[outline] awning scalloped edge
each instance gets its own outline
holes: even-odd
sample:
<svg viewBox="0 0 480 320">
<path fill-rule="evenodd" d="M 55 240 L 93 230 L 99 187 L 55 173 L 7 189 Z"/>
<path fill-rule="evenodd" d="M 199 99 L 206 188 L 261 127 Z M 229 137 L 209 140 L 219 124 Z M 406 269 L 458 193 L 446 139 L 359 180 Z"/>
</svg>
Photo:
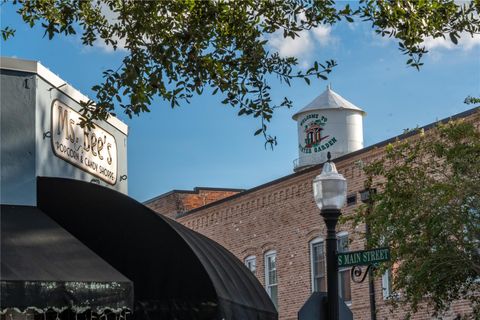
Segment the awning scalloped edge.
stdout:
<svg viewBox="0 0 480 320">
<path fill-rule="evenodd" d="M 0 315 L 5 315 L 10 311 L 14 311 L 21 314 L 25 314 L 30 311 L 33 311 L 37 313 L 42 314 L 52 311 L 52 312 L 61 313 L 67 310 L 71 310 L 74 314 L 81 314 L 90 311 L 95 313 L 101 315 L 108 313 L 112 313 L 118 315 L 120 315 L 119 319 L 123 319 L 121 315 L 127 316 L 125 315 L 131 314 L 131 310 L 127 308 L 113 308 L 105 307 L 101 308 L 95 307 L 76 306 L 56 307 L 50 307 L 40 308 L 32 306 L 23 308 L 9 307 L 0 309 Z"/>
</svg>

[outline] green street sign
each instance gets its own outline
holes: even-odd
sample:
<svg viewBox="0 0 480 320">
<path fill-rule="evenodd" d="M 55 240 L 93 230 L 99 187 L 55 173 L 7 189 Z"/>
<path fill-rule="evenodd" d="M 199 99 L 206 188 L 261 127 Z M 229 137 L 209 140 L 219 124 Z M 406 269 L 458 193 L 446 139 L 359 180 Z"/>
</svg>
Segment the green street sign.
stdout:
<svg viewBox="0 0 480 320">
<path fill-rule="evenodd" d="M 337 253 L 338 267 L 346 267 L 356 265 L 368 265 L 374 263 L 382 262 L 390 260 L 390 249 L 386 247 L 384 248 L 378 248 L 370 250 L 358 251 L 347 252 Z"/>
</svg>

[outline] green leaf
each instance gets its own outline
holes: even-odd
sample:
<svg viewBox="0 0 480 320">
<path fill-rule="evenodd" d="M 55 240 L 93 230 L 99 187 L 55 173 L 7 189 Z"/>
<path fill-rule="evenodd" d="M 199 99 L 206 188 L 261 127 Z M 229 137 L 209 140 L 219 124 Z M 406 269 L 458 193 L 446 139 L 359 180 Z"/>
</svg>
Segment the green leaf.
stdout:
<svg viewBox="0 0 480 320">
<path fill-rule="evenodd" d="M 315 61 L 312 69 L 306 71 L 299 67 L 298 57 L 283 57 L 270 46 L 267 38 L 274 33 L 293 38 L 305 36 L 307 31 L 320 25 L 334 25 L 344 19 L 351 23 L 358 17 L 358 21 L 367 21 L 377 35 L 395 37 L 399 43 L 400 52 L 405 55 L 408 65 L 419 70 L 422 65 L 421 59 L 427 52 L 422 40 L 429 36 L 437 37 L 449 32 L 451 41 L 456 44 L 461 34 L 472 36 L 480 33 L 479 7 L 473 2 L 463 5 L 453 1 L 395 1 L 361 0 L 355 6 L 354 12 L 349 6 L 331 0 L 321 1 L 117 1 L 110 0 L 80 1 L 56 0 L 46 1 L 23 0 L 13 2 L 17 7 L 17 13 L 27 25 L 41 27 L 50 40 L 58 33 L 74 35 L 77 31 L 83 44 L 90 46 L 98 40 L 115 47 L 120 43 L 124 43 L 126 48 L 121 66 L 112 63 L 111 68 L 103 73 L 103 82 L 94 87 L 98 107 L 88 115 L 100 120 L 119 107 L 129 116 L 146 112 L 156 96 L 175 107 L 181 103 L 189 103 L 194 95 L 200 95 L 205 87 L 211 88 L 213 96 L 220 91 L 222 103 L 238 107 L 248 105 L 252 112 L 242 112 L 260 121 L 269 121 L 275 115 L 274 110 L 281 105 L 290 107 L 291 103 L 278 105 L 272 102 L 271 88 L 276 79 L 289 86 L 302 79 L 309 85 L 312 80 L 306 76 L 314 76 L 325 80 L 337 63 L 332 59 L 321 65 Z M 5 27 L 1 32 L 4 40 L 13 35 L 14 30 Z M 119 16 L 119 20 L 113 20 L 106 14 L 105 7 Z M 264 129 L 264 138 L 276 145 L 276 137 L 272 138 Z M 118 95 L 123 91 L 122 103 L 118 103 Z M 248 101 L 253 101 L 257 107 L 252 107 Z"/>
<path fill-rule="evenodd" d="M 452 42 L 456 45 L 458 44 L 458 38 L 457 40 L 458 35 L 454 32 L 450 32 L 452 33 L 449 33 L 450 38 Z"/>
</svg>

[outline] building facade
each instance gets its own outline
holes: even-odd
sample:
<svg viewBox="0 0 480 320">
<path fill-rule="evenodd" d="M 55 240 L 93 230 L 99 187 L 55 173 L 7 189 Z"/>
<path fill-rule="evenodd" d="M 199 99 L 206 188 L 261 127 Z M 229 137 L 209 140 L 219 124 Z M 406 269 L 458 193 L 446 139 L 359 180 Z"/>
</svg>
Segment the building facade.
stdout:
<svg viewBox="0 0 480 320">
<path fill-rule="evenodd" d="M 1 172 L 1 204 L 36 205 L 36 177 L 41 176 L 60 177 L 95 183 L 128 194 L 127 149 L 128 126 L 117 118 L 110 116 L 107 121 L 98 122 L 95 127 L 90 130 L 79 125 L 81 110 L 81 103 L 91 100 L 38 62 L 11 58 L 0 57 L 1 99 L 1 138 L 0 149 L 2 155 Z"/>
<path fill-rule="evenodd" d="M 92 129 L 82 128 L 78 123 L 82 103 L 89 99 L 37 61 L 0 57 L 0 227 L 1 263 L 0 278 L 0 319 L 69 319 L 78 314 L 103 316 L 111 320 L 116 315 L 128 316 L 133 308 L 133 283 L 96 253 L 43 212 L 38 206 L 41 200 L 39 182 L 40 177 L 69 179 L 77 183 L 89 182 L 126 194 L 128 189 L 126 180 L 119 177 L 127 177 L 127 148 L 128 126 L 113 116 L 106 121 L 98 121 Z M 47 198 L 63 204 L 65 215 L 71 206 L 86 200 L 83 193 L 74 193 L 75 201 L 67 201 L 57 194 Z"/>
<path fill-rule="evenodd" d="M 88 98 L 36 61 L 0 57 L 0 182 L 0 320 L 41 319 L 47 320 L 60 319 L 243 319 L 278 320 L 278 312 L 256 277 L 233 255 L 223 247 L 176 222 L 161 216 L 128 196 L 127 155 L 127 125 L 111 115 L 106 121 L 95 121 L 92 128 L 81 126 L 81 107 Z M 174 199 L 164 207 L 183 212 L 236 193 L 242 190 L 200 189 L 180 197 L 176 190 Z"/>
<path fill-rule="evenodd" d="M 147 206 L 218 242 L 230 251 L 252 271 L 264 286 L 277 308 L 280 320 L 290 320 L 297 319 L 297 313 L 309 297 L 315 291 L 326 291 L 325 241 L 326 231 L 324 222 L 314 201 L 312 186 L 312 181 L 322 170 L 321 164 L 314 165 L 307 160 L 301 159 L 300 163 L 304 167 L 292 174 L 245 191 L 234 194 L 205 205 L 201 205 L 188 211 L 167 209 L 166 204 L 179 199 L 180 194 L 172 192 L 146 202 Z M 398 138 L 407 138 L 406 134 L 350 153 L 345 152 L 334 160 L 338 170 L 347 180 L 348 185 L 347 202 L 341 213 L 347 216 L 353 215 L 360 204 L 360 191 L 364 190 L 364 174 L 361 166 L 378 158 L 383 154 L 386 145 Z M 371 312 L 368 280 L 361 283 L 354 283 L 350 277 L 350 268 L 339 269 L 339 293 L 351 310 L 355 319 L 362 320 L 371 319 Z M 404 313 L 397 310 L 392 311 L 387 300 L 392 298 L 390 278 L 387 273 L 374 279 L 374 291 L 376 310 L 376 319 L 403 319 Z M 364 226 L 353 228 L 349 223 L 337 225 L 338 247 L 339 251 L 351 251 L 364 249 Z M 470 310 L 469 301 L 461 301 L 455 303 L 446 318 L 453 319 L 458 315 Z M 431 319 L 430 310 L 422 307 L 413 319 Z M 470 110 L 454 117 L 474 117 L 478 112 Z M 309 133 L 312 126 L 307 124 L 305 128 Z M 181 199 L 188 202 L 188 196 Z"/>
</svg>

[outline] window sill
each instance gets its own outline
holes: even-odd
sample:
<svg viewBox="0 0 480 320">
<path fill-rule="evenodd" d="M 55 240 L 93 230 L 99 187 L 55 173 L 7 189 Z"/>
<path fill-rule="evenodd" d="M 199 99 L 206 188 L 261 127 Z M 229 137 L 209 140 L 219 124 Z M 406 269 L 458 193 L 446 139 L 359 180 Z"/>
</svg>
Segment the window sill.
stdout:
<svg viewBox="0 0 480 320">
<path fill-rule="evenodd" d="M 383 297 L 383 301 L 399 301 L 401 297 L 401 294 L 397 293 L 393 293 L 386 297 Z"/>
</svg>

